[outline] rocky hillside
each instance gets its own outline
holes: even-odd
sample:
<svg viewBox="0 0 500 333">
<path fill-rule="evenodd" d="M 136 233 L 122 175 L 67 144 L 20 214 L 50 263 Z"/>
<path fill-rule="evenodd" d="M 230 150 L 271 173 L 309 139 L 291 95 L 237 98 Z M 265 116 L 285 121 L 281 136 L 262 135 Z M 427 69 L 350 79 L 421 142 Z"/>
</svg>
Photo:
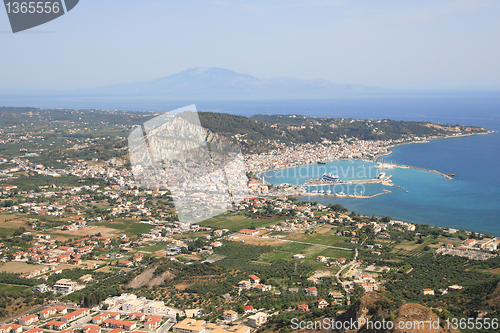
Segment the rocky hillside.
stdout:
<svg viewBox="0 0 500 333">
<path fill-rule="evenodd" d="M 376 292 L 369 292 L 350 307 L 350 309 L 340 316 L 338 320 L 343 321 L 356 321 L 360 323 L 367 323 L 364 325 L 360 325 L 359 329 L 351 332 L 362 333 L 369 333 L 373 332 L 382 333 L 435 333 L 439 332 L 448 333 L 455 333 L 459 331 L 446 330 L 439 326 L 438 321 L 439 317 L 430 309 L 419 304 L 409 303 L 395 309 L 395 302 L 389 299 L 380 293 Z M 392 321 L 394 328 L 387 324 L 385 328 L 379 329 L 374 323 L 378 321 L 380 322 L 385 321 Z M 373 322 L 370 326 L 369 322 Z"/>
</svg>

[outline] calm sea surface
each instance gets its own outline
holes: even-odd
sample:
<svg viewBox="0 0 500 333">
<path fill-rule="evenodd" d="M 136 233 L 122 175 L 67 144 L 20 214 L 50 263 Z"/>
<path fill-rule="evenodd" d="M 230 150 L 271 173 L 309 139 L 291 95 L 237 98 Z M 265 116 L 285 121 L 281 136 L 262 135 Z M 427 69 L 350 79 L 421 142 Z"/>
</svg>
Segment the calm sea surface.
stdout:
<svg viewBox="0 0 500 333">
<path fill-rule="evenodd" d="M 312 196 L 302 199 L 325 203 L 339 203 L 356 212 L 369 215 L 384 216 L 388 215 L 394 218 L 412 222 L 466 229 L 500 235 L 500 133 L 486 135 L 438 140 L 424 144 L 412 144 L 395 147 L 392 154 L 384 158 L 394 162 L 456 174 L 456 178 L 450 181 L 434 173 L 409 169 L 382 170 L 392 176 L 393 182 L 406 190 L 369 184 L 363 188 L 358 187 L 355 193 L 369 195 L 382 192 L 384 188 L 393 192 L 370 199 L 356 199 Z M 256 114 L 299 114 L 308 116 L 410 120 L 480 126 L 500 131 L 500 95 L 475 95 L 390 97 L 382 98 L 352 98 L 328 100 L 264 101 L 181 101 L 99 98 L 64 99 L 44 98 L 0 98 L 0 105 L 73 108 L 82 108 L 167 111 L 196 102 L 198 110 L 220 112 L 250 116 Z M 352 178 L 352 171 L 371 170 L 371 174 L 354 174 L 354 178 L 374 177 L 379 170 L 373 169 L 374 164 L 361 161 L 339 161 L 320 166 L 332 171 L 339 170 L 339 176 L 344 179 Z M 277 183 L 301 183 L 315 173 L 319 174 L 325 170 L 309 166 L 296 175 L 290 170 L 288 174 L 281 174 L 275 179 L 268 173 L 266 180 Z M 337 192 L 354 193 L 355 188 L 329 189 Z"/>
</svg>

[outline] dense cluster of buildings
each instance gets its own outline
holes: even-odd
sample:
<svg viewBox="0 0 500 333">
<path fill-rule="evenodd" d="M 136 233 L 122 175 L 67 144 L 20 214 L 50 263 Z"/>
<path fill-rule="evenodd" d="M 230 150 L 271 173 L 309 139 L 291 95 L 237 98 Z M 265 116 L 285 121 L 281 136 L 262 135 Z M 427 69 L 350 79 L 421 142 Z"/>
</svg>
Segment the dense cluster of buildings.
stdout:
<svg viewBox="0 0 500 333">
<path fill-rule="evenodd" d="M 500 243 L 500 238 L 485 238 L 480 240 L 474 239 L 469 239 L 465 240 L 461 246 L 456 247 L 452 244 L 448 244 L 439 248 L 436 252 L 442 255 L 448 255 L 464 257 L 473 260 L 487 260 L 497 256 L 497 254 L 491 253 L 497 250 Z"/>
<path fill-rule="evenodd" d="M 268 151 L 264 153 L 247 155 L 245 158 L 248 170 L 258 174 L 266 171 L 310 164 L 325 161 L 330 161 L 342 159 L 372 159 L 377 156 L 387 154 L 389 147 L 395 145 L 410 141 L 422 141 L 426 138 L 415 137 L 410 139 L 366 141 L 367 140 L 351 140 L 341 139 L 336 142 L 325 142 L 317 144 L 308 144 L 298 145 L 280 148 Z"/>
</svg>

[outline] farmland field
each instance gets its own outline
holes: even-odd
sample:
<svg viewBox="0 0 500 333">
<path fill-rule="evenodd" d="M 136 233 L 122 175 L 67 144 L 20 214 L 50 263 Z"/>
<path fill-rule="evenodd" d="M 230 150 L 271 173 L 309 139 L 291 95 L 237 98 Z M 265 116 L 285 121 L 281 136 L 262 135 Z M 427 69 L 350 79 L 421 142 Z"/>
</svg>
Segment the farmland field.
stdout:
<svg viewBox="0 0 500 333">
<path fill-rule="evenodd" d="M 10 262 L 0 263 L 0 272 L 19 273 L 19 274 L 28 273 L 35 270 L 46 267 L 48 266 L 39 265 L 35 265 L 29 264 L 22 262 L 18 262 L 12 261 Z"/>
<path fill-rule="evenodd" d="M 155 226 L 135 221 L 120 220 L 122 221 L 103 222 L 99 224 L 108 228 L 118 230 L 123 233 L 129 236 L 139 235 L 140 234 L 147 233 Z"/>
<path fill-rule="evenodd" d="M 0 291 L 19 292 L 23 291 L 32 287 L 17 285 L 0 284 Z"/>
<path fill-rule="evenodd" d="M 283 219 L 278 218 L 270 219 L 252 219 L 246 216 L 239 214 L 236 215 L 223 215 L 209 219 L 205 221 L 199 223 L 199 225 L 204 226 L 211 226 L 215 228 L 222 229 L 227 229 L 231 231 L 236 231 L 253 226 L 257 228 L 258 227 L 266 226 L 274 224 Z"/>
</svg>

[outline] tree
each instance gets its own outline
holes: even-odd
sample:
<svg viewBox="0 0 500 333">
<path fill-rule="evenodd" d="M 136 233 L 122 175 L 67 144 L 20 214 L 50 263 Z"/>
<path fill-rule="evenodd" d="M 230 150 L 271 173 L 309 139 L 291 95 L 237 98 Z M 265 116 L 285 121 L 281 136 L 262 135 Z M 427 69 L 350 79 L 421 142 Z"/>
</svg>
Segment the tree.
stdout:
<svg viewBox="0 0 500 333">
<path fill-rule="evenodd" d="M 20 227 L 14 232 L 13 236 L 19 236 L 26 232 L 26 228 L 24 227 Z"/>
</svg>

